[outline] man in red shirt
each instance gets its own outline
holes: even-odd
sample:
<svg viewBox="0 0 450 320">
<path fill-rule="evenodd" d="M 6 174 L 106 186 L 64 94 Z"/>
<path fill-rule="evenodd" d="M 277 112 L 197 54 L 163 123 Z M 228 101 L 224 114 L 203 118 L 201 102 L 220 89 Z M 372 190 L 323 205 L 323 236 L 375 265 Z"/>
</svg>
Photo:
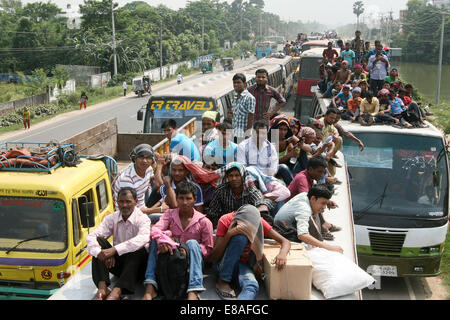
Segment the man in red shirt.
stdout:
<svg viewBox="0 0 450 320">
<path fill-rule="evenodd" d="M 215 246 L 211 254 L 210 259 L 218 262 L 218 280 L 216 284 L 216 291 L 221 298 L 229 300 L 237 297 L 240 300 L 254 300 L 259 290 L 259 286 L 254 272 L 257 268 L 250 266 L 251 260 L 251 253 L 255 254 L 256 260 L 258 260 L 258 244 L 259 246 L 259 255 L 262 255 L 263 238 L 267 237 L 276 241 L 281 244 L 280 252 L 273 261 L 279 271 L 286 266 L 287 256 L 290 249 L 290 242 L 273 229 L 260 215 L 259 210 L 255 207 L 251 205 L 243 205 L 237 212 L 233 212 L 222 216 L 219 220 L 217 227 Z M 238 297 L 229 284 L 234 280 L 238 280 L 239 285 L 242 289 Z M 248 224 L 237 218 L 238 216 L 243 217 L 249 217 Z M 249 232 L 255 236 L 250 241 Z M 253 231 L 259 231 L 253 233 L 248 229 L 253 229 Z M 259 225 L 253 222 L 260 221 Z"/>
<path fill-rule="evenodd" d="M 323 52 L 323 57 L 327 59 L 330 63 L 335 64 L 335 58 L 339 57 L 339 53 L 334 49 L 332 47 L 332 42 L 328 42 L 328 46 L 326 50 L 325 48 Z"/>
<path fill-rule="evenodd" d="M 272 116 L 277 113 L 286 103 L 286 99 L 273 87 L 268 84 L 269 78 L 269 74 L 267 70 L 263 69 L 259 69 L 255 71 L 256 79 L 256 84 L 248 88 L 248 91 L 254 96 L 256 100 L 256 104 L 253 121 L 264 120 L 268 123 Z M 269 110 L 272 98 L 278 101 L 273 110 Z"/>
</svg>

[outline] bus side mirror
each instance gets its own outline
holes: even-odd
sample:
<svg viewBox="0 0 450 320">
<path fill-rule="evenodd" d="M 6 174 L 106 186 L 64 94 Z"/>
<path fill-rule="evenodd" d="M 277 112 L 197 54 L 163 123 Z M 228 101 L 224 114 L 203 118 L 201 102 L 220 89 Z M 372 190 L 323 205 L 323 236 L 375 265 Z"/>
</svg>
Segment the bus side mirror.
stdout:
<svg viewBox="0 0 450 320">
<path fill-rule="evenodd" d="M 143 119 L 143 111 L 141 110 L 140 109 L 137 113 L 137 119 L 138 121 L 142 121 Z"/>
<path fill-rule="evenodd" d="M 81 204 L 80 209 L 80 218 L 83 228 L 87 228 L 94 227 L 95 225 L 95 217 L 94 206 L 94 202 L 85 202 Z"/>
</svg>

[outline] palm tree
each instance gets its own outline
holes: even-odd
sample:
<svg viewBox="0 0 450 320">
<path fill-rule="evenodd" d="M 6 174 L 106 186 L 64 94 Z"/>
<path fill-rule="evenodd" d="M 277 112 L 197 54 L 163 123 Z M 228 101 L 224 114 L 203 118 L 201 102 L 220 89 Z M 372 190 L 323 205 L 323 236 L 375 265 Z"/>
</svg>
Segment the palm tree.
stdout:
<svg viewBox="0 0 450 320">
<path fill-rule="evenodd" d="M 353 5 L 353 12 L 357 17 L 357 30 L 359 30 L 359 19 L 360 15 L 364 13 L 364 5 L 363 1 L 355 1 Z"/>
</svg>

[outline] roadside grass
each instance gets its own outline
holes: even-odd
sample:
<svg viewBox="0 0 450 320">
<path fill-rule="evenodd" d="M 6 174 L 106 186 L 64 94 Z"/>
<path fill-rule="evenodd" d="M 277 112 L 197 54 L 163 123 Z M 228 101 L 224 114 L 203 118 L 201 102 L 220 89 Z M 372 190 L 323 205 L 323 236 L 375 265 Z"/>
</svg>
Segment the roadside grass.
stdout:
<svg viewBox="0 0 450 320">
<path fill-rule="evenodd" d="M 28 96 L 27 91 L 25 86 L 21 84 L 16 84 L 1 82 L 0 85 L 0 103 L 16 100 L 18 100 L 24 98 Z"/>
<path fill-rule="evenodd" d="M 60 109 L 55 113 L 49 115 L 45 115 L 37 117 L 32 117 L 31 122 L 31 126 L 54 117 L 58 115 L 76 110 L 79 110 L 79 100 L 82 91 L 85 91 L 88 96 L 87 109 L 90 106 L 117 98 L 123 96 L 123 90 L 121 85 L 118 86 L 101 88 L 92 89 L 85 86 L 78 86 L 76 92 L 68 96 L 67 99 L 71 101 L 66 107 Z M 19 93 L 12 98 L 7 101 L 23 98 L 26 95 L 19 95 L 20 90 L 23 92 L 23 88 L 20 88 L 12 84 L 0 84 L 0 95 L 6 97 L 7 91 Z M 0 134 L 23 129 L 23 123 L 18 123 L 3 127 L 0 127 Z M 185 77 L 200 72 L 200 68 L 189 69 L 183 70 L 182 75 Z M 170 81 L 176 79 L 177 75 L 175 74 L 161 81 L 152 82 L 153 85 L 169 82 Z M 128 87 L 132 90 L 132 84 Z"/>
<path fill-rule="evenodd" d="M 446 249 L 444 251 L 443 257 L 441 263 L 441 273 L 439 277 L 442 281 L 447 290 L 447 300 L 450 300 L 450 249 L 449 244 L 450 246 L 450 233 L 447 233 L 447 235 L 445 245 Z"/>
</svg>

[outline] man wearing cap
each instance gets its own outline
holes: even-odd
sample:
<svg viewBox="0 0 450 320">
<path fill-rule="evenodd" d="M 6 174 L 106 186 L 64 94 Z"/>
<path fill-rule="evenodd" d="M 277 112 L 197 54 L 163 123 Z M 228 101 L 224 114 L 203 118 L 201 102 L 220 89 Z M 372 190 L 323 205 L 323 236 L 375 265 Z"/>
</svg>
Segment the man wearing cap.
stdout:
<svg viewBox="0 0 450 320">
<path fill-rule="evenodd" d="M 154 175 L 153 172 L 152 165 L 155 161 L 155 156 L 152 147 L 147 144 L 140 144 L 134 148 L 130 154 L 130 158 L 133 162 L 120 172 L 120 174 L 113 184 L 112 190 L 116 209 L 118 209 L 117 196 L 120 189 L 124 187 L 131 187 L 135 189 L 137 194 L 137 202 L 136 207 L 141 209 L 145 214 L 147 209 L 145 206 L 145 196 L 147 192 L 150 193 L 151 189 L 150 182 Z"/>
<path fill-rule="evenodd" d="M 202 139 L 201 144 L 198 149 L 199 149 L 200 155 L 202 155 L 203 151 L 207 144 L 211 142 L 212 141 L 219 139 L 220 133 L 219 135 L 219 131 L 214 127 L 216 127 L 216 123 L 218 116 L 218 112 L 216 111 L 207 111 L 203 113 L 202 118 Z"/>
</svg>

